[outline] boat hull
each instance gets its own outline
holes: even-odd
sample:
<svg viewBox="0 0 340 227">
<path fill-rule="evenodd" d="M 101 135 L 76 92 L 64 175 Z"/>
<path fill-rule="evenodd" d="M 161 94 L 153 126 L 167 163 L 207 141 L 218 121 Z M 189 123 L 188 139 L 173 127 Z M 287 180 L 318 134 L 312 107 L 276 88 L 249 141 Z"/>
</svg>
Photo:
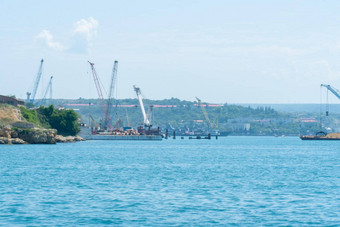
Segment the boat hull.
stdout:
<svg viewBox="0 0 340 227">
<path fill-rule="evenodd" d="M 318 136 L 300 136 L 300 139 L 303 140 L 340 140 L 340 138 L 334 137 Z"/>
<path fill-rule="evenodd" d="M 158 141 L 162 140 L 162 136 L 160 135 L 122 135 L 102 134 L 93 134 L 91 133 L 91 129 L 87 127 L 81 127 L 81 130 L 79 134 L 81 137 L 87 140 L 140 140 L 138 141 L 145 140 L 143 141 L 147 140 Z"/>
</svg>

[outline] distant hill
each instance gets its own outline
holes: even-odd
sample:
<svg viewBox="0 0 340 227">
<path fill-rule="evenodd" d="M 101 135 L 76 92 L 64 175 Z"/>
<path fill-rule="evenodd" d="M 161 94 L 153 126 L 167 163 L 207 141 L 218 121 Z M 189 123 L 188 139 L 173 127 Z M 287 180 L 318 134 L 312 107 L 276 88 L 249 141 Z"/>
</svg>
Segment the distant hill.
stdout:
<svg viewBox="0 0 340 227">
<path fill-rule="evenodd" d="M 279 112 L 296 113 L 320 113 L 320 104 L 238 104 L 236 105 L 245 106 L 249 106 L 253 108 L 256 108 L 260 106 L 267 106 L 272 108 Z M 340 104 L 329 104 L 329 111 L 333 113 L 340 114 Z M 326 108 L 326 105 L 321 106 L 323 110 Z"/>
<path fill-rule="evenodd" d="M 314 104 L 304 104 L 300 105 L 294 104 L 224 104 L 221 105 L 202 102 L 210 120 L 210 129 L 217 128 L 221 131 L 225 131 L 232 135 L 289 135 L 312 134 L 320 129 L 319 118 L 320 120 L 320 105 Z M 208 130 L 208 122 L 197 102 L 188 101 L 173 98 L 161 100 L 144 100 L 146 111 L 153 105 L 152 118 L 152 125 L 173 130 Z M 50 103 L 63 108 L 73 109 L 80 115 L 83 123 L 94 124 L 89 115 L 99 124 L 103 123 L 104 114 L 99 99 L 84 99 L 80 98 L 75 100 L 59 99 L 50 101 Z M 111 117 L 113 118 L 112 125 L 116 122 L 122 122 L 122 125 L 136 127 L 142 124 L 143 120 L 139 104 L 137 99 L 121 99 L 114 101 L 114 112 Z M 331 117 L 327 118 L 327 128 L 336 129 L 340 129 L 340 122 L 337 114 L 340 113 L 340 105 L 330 105 Z M 332 110 L 338 107 L 338 113 Z"/>
</svg>

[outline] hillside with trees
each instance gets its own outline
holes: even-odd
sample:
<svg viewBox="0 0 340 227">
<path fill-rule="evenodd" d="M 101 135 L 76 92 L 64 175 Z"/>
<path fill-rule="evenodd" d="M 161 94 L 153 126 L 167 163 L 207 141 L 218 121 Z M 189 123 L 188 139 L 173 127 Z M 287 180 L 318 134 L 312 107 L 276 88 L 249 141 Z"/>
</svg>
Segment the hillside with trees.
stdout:
<svg viewBox="0 0 340 227">
<path fill-rule="evenodd" d="M 254 107 L 231 104 L 215 105 L 209 105 L 203 102 L 204 108 L 210 120 L 210 129 L 217 129 L 230 135 L 288 135 L 311 134 L 320 130 L 320 125 L 318 121 L 319 116 L 317 114 L 305 113 L 287 113 L 279 112 L 268 106 L 260 106 Z M 147 111 L 150 106 L 153 106 L 152 111 L 152 122 L 154 126 L 158 126 L 164 129 L 184 131 L 187 130 L 209 130 L 209 125 L 200 107 L 197 102 L 186 101 L 175 98 L 160 100 L 153 100 L 145 99 L 144 104 Z M 80 99 L 74 100 L 52 100 L 53 104 L 60 107 L 74 109 L 81 117 L 83 122 L 89 124 L 93 124 L 90 115 L 99 124 L 103 123 L 103 112 L 100 103 L 98 99 Z M 121 99 L 114 102 L 114 114 L 112 117 L 112 126 L 119 120 L 122 122 L 119 126 L 129 126 L 136 127 L 142 124 L 143 120 L 140 108 L 137 99 Z M 337 116 L 332 116 L 329 120 L 330 124 L 336 122 Z M 311 118 L 311 120 L 302 120 L 305 118 Z"/>
</svg>

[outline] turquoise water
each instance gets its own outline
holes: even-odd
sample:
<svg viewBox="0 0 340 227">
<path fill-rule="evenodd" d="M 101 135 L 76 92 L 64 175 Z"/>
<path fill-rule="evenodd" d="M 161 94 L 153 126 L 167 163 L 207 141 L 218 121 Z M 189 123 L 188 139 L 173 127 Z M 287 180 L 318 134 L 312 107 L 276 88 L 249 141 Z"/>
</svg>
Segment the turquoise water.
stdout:
<svg viewBox="0 0 340 227">
<path fill-rule="evenodd" d="M 22 145 L 0 146 L 0 225 L 51 225 L 55 226 L 94 225 L 159 226 L 179 225 L 210 226 L 240 225 L 244 226 L 263 225 L 273 226 L 282 225 L 323 225 L 340 225 L 340 141 L 302 141 L 297 138 L 253 137 L 228 137 L 215 140 L 190 140 L 140 141 L 89 141 L 72 144 L 44 145 Z"/>
</svg>

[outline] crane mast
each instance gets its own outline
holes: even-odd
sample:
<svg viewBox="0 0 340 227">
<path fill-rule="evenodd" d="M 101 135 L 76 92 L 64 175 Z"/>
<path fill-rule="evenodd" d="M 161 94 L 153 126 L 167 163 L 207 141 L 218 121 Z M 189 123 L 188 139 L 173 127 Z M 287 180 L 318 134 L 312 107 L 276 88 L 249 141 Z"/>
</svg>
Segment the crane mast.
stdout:
<svg viewBox="0 0 340 227">
<path fill-rule="evenodd" d="M 198 102 L 198 104 L 200 107 L 207 122 L 209 129 L 209 131 L 212 127 L 210 120 L 206 111 L 201 102 L 201 101 L 197 96 L 196 98 Z"/>
<path fill-rule="evenodd" d="M 88 61 L 89 65 L 90 64 L 94 80 L 97 91 L 101 104 L 102 108 L 105 118 L 105 122 L 108 122 L 108 125 L 103 126 L 111 128 L 110 121 L 110 119 L 108 115 L 107 114 L 107 108 L 105 104 L 105 102 L 102 91 L 100 84 L 99 79 L 97 75 L 96 71 L 94 67 L 94 63 L 92 63 Z"/>
<path fill-rule="evenodd" d="M 106 114 L 107 118 L 106 120 L 109 120 L 110 122 L 106 122 L 106 125 L 110 125 L 111 123 L 111 119 L 113 102 L 114 90 L 115 90 L 117 74 L 118 66 L 118 61 L 114 61 L 114 67 L 113 65 L 111 80 L 109 93 L 108 97 Z"/>
<path fill-rule="evenodd" d="M 89 115 L 91 119 L 95 125 L 97 131 L 99 128 L 100 128 L 98 124 L 95 120 L 92 115 Z"/>
<path fill-rule="evenodd" d="M 44 104 L 46 100 L 47 93 L 49 92 L 49 99 L 52 99 L 52 82 L 53 76 L 51 76 L 47 87 L 46 89 L 41 103 Z"/>
<path fill-rule="evenodd" d="M 340 97 L 339 90 L 338 90 L 330 85 L 321 84 L 320 86 L 323 87 L 327 88 L 332 93 L 339 99 L 340 99 Z M 330 115 L 329 114 L 328 97 L 328 93 L 327 95 L 327 101 L 326 112 L 326 116 Z"/>
<path fill-rule="evenodd" d="M 34 85 L 34 87 L 32 93 L 28 92 L 26 93 L 27 95 L 27 102 L 33 103 L 34 102 L 38 87 L 42 73 L 42 68 L 44 60 L 42 58 L 41 61 L 37 75 Z M 31 94 L 32 96 L 30 99 Z"/>
<path fill-rule="evenodd" d="M 133 86 L 133 87 L 137 95 L 143 116 L 144 120 L 144 125 L 147 127 L 151 127 L 151 125 L 149 119 L 147 117 L 144 106 L 141 94 L 140 88 L 139 88 L 134 85 Z"/>
</svg>

